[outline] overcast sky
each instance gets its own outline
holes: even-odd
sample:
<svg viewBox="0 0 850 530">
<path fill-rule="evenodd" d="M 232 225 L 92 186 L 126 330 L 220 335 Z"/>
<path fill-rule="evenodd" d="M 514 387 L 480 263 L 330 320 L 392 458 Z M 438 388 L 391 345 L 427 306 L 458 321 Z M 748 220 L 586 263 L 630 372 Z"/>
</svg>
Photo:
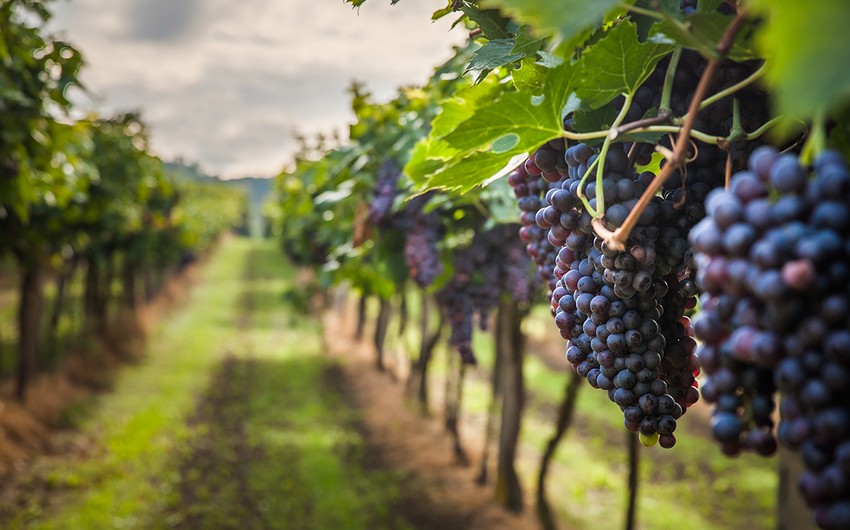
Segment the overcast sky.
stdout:
<svg viewBox="0 0 850 530">
<path fill-rule="evenodd" d="M 352 119 L 346 90 L 353 79 L 364 82 L 379 101 L 391 98 L 400 85 L 425 83 L 434 67 L 450 57 L 452 45 L 460 43 L 466 35 L 461 27 L 450 32 L 451 16 L 437 23 L 429 22 L 432 11 L 445 6 L 445 0 L 406 0 L 392 7 L 389 0 L 370 0 L 356 12 L 341 0 L 112 0 L 61 0 L 53 4 L 55 13 L 51 28 L 82 50 L 88 64 L 81 79 L 98 99 L 91 106 L 105 113 L 139 109 L 150 127 L 153 151 L 167 160 L 179 156 L 199 163 L 205 171 L 227 178 L 243 176 L 274 176 L 292 157 L 295 130 L 309 134 L 346 130 Z"/>
</svg>

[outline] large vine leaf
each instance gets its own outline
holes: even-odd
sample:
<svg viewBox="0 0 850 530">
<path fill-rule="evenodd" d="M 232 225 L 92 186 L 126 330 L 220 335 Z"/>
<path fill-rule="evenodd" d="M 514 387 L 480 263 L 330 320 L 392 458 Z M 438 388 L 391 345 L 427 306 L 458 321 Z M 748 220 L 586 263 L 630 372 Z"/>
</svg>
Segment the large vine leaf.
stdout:
<svg viewBox="0 0 850 530">
<path fill-rule="evenodd" d="M 616 9 L 623 2 L 616 0 L 562 0 L 557 2 L 550 0 L 483 0 L 479 3 L 483 6 L 501 8 L 510 15 L 521 21 L 526 22 L 541 30 L 553 30 L 559 32 L 563 40 L 570 40 L 589 28 L 599 25 L 610 12 Z"/>
<path fill-rule="evenodd" d="M 510 135 L 516 135 L 524 145 L 537 145 L 560 133 L 563 124 L 533 102 L 527 93 L 513 92 L 504 95 L 494 104 L 483 108 L 471 119 L 461 124 L 452 132 L 444 138 L 451 146 L 461 151 L 479 150 L 490 147 L 495 141 Z"/>
<path fill-rule="evenodd" d="M 580 61 L 581 76 L 578 85 L 577 94 L 583 103 L 593 108 L 601 107 L 622 93 L 633 93 L 650 75 L 658 61 L 673 49 L 671 45 L 652 42 L 642 43 L 638 40 L 637 25 L 629 21 L 623 21 L 612 29 L 597 43 L 585 52 Z"/>
<path fill-rule="evenodd" d="M 433 121 L 430 136 L 434 138 L 442 138 L 451 132 L 461 123 L 472 117 L 477 109 L 490 103 L 497 98 L 506 88 L 492 77 L 481 83 L 458 91 L 454 96 L 443 101 L 440 106 L 440 111 Z"/>
<path fill-rule="evenodd" d="M 525 25 L 519 28 L 519 31 L 515 39 L 515 45 L 511 51 L 514 53 L 523 54 L 523 56 L 535 55 L 537 51 L 543 48 L 547 40 L 545 37 L 539 37 L 529 26 Z"/>
<path fill-rule="evenodd" d="M 491 179 L 499 177 L 513 169 L 518 165 L 517 155 L 509 156 L 487 151 L 473 153 L 454 164 L 445 166 L 443 170 L 436 173 L 428 180 L 428 189 L 441 189 L 453 191 L 462 194 Z"/>
<path fill-rule="evenodd" d="M 471 72 L 476 74 L 476 82 L 480 82 L 486 77 L 488 73 L 494 69 L 520 60 L 524 58 L 526 54 L 520 53 L 516 53 L 512 51 L 516 44 L 516 39 L 510 38 L 490 40 L 475 52 L 467 68 L 467 72 Z"/>
<path fill-rule="evenodd" d="M 461 8 L 462 12 L 471 20 L 475 22 L 488 40 L 508 39 L 510 35 L 507 30 L 507 26 L 511 23 L 510 19 L 504 17 L 496 10 L 483 10 L 469 4 L 464 4 Z"/>
<path fill-rule="evenodd" d="M 547 67 L 541 65 L 537 62 L 535 57 L 530 56 L 523 59 L 519 68 L 514 68 L 511 72 L 511 76 L 515 86 L 518 90 L 536 95 L 540 95 L 543 91 L 545 79 L 548 72 Z"/>
<path fill-rule="evenodd" d="M 569 96 L 573 91 L 576 69 L 573 64 L 565 63 L 549 72 L 542 95 L 537 98 L 525 92 L 508 92 L 488 105 L 482 106 L 450 132 L 444 135 L 445 124 L 440 124 L 441 130 L 434 129 L 430 138 L 419 144 L 405 171 L 414 182 L 425 183 L 423 189 L 445 189 L 466 192 L 509 169 L 516 164 L 517 157 L 524 156 L 546 141 L 560 136 L 563 128 L 563 110 Z M 460 98 L 449 102 L 450 113 L 454 116 L 461 115 Z M 439 165 L 439 170 L 433 171 Z"/>
<path fill-rule="evenodd" d="M 526 93 L 520 92 L 507 93 L 490 105 L 482 107 L 469 119 L 462 123 L 445 138 L 448 144 L 463 152 L 486 149 L 499 139 L 511 135 L 519 136 L 518 144 L 510 151 L 533 148 L 547 140 L 560 135 L 563 125 L 561 112 L 571 89 L 575 70 L 573 65 L 566 63 L 551 71 L 547 79 L 542 97 L 535 98 Z"/>
<path fill-rule="evenodd" d="M 757 43 L 768 60 L 767 80 L 774 89 L 776 106 L 779 113 L 792 117 L 805 119 L 810 117 L 820 109 L 831 110 L 850 100 L 850 47 L 847 43 L 847 22 L 850 18 L 850 3 L 845 0 L 821 0 L 817 2 L 802 2 L 791 0 L 752 0 L 753 8 L 766 16 L 767 20 L 759 29 Z"/>
<path fill-rule="evenodd" d="M 443 140 L 431 138 L 427 138 L 422 140 L 415 145 L 410 158 L 404 168 L 404 172 L 418 188 L 426 185 L 428 177 L 438 172 L 450 163 L 453 157 L 457 155 L 457 150 L 450 147 Z"/>
</svg>

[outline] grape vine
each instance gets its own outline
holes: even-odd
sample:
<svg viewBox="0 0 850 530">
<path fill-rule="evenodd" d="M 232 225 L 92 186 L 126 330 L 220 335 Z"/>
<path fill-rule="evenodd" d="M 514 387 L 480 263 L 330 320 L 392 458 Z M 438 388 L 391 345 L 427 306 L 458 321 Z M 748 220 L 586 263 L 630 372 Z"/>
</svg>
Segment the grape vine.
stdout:
<svg viewBox="0 0 850 530">
<path fill-rule="evenodd" d="M 825 529 L 848 527 L 846 424 L 850 408 L 839 393 L 848 368 L 843 365 L 848 333 L 846 289 L 848 271 L 846 157 L 850 152 L 846 110 L 850 104 L 850 75 L 836 65 L 850 64 L 835 18 L 850 14 L 848 6 L 832 0 L 802 13 L 770 1 L 597 2 L 577 0 L 571 9 L 524 0 L 449 2 L 433 16 L 459 16 L 471 39 L 422 89 L 428 104 L 414 105 L 409 92 L 399 91 L 390 121 L 365 112 L 355 139 L 355 152 L 372 158 L 372 175 L 388 153 L 401 164 L 394 213 L 410 210 L 403 225 L 405 269 L 417 285 L 434 291 L 453 330 L 450 342 L 469 363 L 474 315 L 486 323 L 486 313 L 507 287 L 520 300 L 526 289 L 548 303 L 569 364 L 590 386 L 603 390 L 622 413 L 624 426 L 648 444 L 672 449 L 683 414 L 701 398 L 714 406 L 712 429 L 725 454 L 751 450 L 768 457 L 782 444 L 800 451 L 807 470 L 799 482 L 817 523 Z M 506 234 L 484 245 L 490 224 L 511 228 L 519 247 L 511 247 Z M 516 255 L 523 246 L 534 270 L 522 276 Z M 414 202 L 426 192 L 429 203 L 423 208 Z M 778 400 L 780 419 L 776 426 L 773 411 Z M 505 215 L 504 202 L 512 203 L 513 212 Z M 362 259 L 362 255 L 349 252 L 345 259 Z M 821 36 L 819 27 L 837 29 Z"/>
</svg>

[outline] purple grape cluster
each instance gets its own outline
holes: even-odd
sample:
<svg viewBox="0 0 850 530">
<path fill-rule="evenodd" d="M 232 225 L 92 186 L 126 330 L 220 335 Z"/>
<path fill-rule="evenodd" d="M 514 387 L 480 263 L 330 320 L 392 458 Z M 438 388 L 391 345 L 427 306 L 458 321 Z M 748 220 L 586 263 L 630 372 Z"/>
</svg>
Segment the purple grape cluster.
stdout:
<svg viewBox="0 0 850 530">
<path fill-rule="evenodd" d="M 388 221 L 391 217 L 392 206 L 396 196 L 398 194 L 397 185 L 398 180 L 401 174 L 401 169 L 395 161 L 391 159 L 386 159 L 379 167 L 373 192 L 374 196 L 369 206 L 369 219 L 373 225 L 379 225 Z"/>
<path fill-rule="evenodd" d="M 696 336 L 703 342 L 697 352 L 707 377 L 701 392 L 705 400 L 715 405 L 711 429 L 725 452 L 733 454 L 743 449 L 766 455 L 774 453 L 778 442 L 800 451 L 806 470 L 799 483 L 803 496 L 815 512 L 816 523 L 823 529 L 850 528 L 850 395 L 846 390 L 850 380 L 850 174 L 842 158 L 832 151 L 819 156 L 811 169 L 804 167 L 794 154 L 779 154 L 773 148 L 761 147 L 750 156 L 749 170 L 736 173 L 728 191 L 716 190 L 706 201 L 708 216 L 691 231 L 690 240 L 697 252 L 698 282 L 703 290 L 702 314 L 695 323 Z M 774 430 L 774 396 L 777 390 L 781 393 L 779 426 Z"/>
<path fill-rule="evenodd" d="M 424 288 L 430 286 L 443 271 L 443 266 L 437 244 L 441 237 L 441 224 L 438 212 L 424 213 L 421 208 L 417 208 L 410 215 L 410 227 L 405 233 L 405 243 L 404 248 L 405 260 L 410 276 L 419 287 Z"/>
<path fill-rule="evenodd" d="M 526 251 L 536 266 L 537 274 L 534 280 L 545 285 L 547 290 L 547 300 L 551 299 L 551 294 L 555 286 L 555 279 L 552 274 L 557 248 L 548 240 L 547 231 L 538 225 L 536 217 L 545 205 L 545 196 L 550 189 L 559 187 L 566 177 L 567 169 L 564 159 L 565 143 L 557 140 L 548 143 L 536 151 L 527 161 L 512 172 L 508 177 L 508 182 L 512 186 L 518 201 L 521 225 L 519 232 L 520 239 L 526 244 Z"/>
<path fill-rule="evenodd" d="M 516 235 L 518 228 L 517 224 L 501 224 L 488 230 L 477 232 L 469 246 L 462 248 L 454 254 L 454 276 L 437 293 L 436 298 L 451 327 L 450 343 L 460 354 L 465 363 L 472 364 L 476 362 L 472 346 L 472 336 L 475 316 L 477 316 L 480 329 L 487 330 L 489 313 L 497 306 L 501 296 L 506 293 L 521 302 L 528 302 L 531 296 L 530 283 L 531 263 Z"/>
<path fill-rule="evenodd" d="M 698 368 L 694 354 L 695 342 L 690 336 L 690 325 L 683 313 L 696 294 L 688 266 L 688 245 L 677 225 L 682 210 L 666 207 L 668 200 L 656 197 L 642 215 L 629 240 L 625 252 L 608 249 L 594 233 L 590 216 L 579 199 L 580 179 L 599 157 L 596 150 L 584 144 L 569 146 L 564 153 L 566 168 L 563 182 L 546 192 L 545 204 L 535 216 L 539 227 L 547 231 L 547 241 L 558 249 L 553 272 L 556 283 L 551 302 L 556 324 L 563 338 L 568 340 L 567 359 L 592 387 L 606 390 L 610 399 L 622 409 L 626 428 L 642 434 L 646 443 L 653 443 L 657 439 L 665 449 L 674 446 L 676 421 L 698 398 L 695 378 Z M 621 225 L 653 177 L 651 173 L 637 174 L 622 147 L 618 145 L 609 150 L 604 162 L 605 221 L 610 230 Z M 595 209 L 597 191 L 595 181 L 590 181 L 583 191 Z"/>
</svg>

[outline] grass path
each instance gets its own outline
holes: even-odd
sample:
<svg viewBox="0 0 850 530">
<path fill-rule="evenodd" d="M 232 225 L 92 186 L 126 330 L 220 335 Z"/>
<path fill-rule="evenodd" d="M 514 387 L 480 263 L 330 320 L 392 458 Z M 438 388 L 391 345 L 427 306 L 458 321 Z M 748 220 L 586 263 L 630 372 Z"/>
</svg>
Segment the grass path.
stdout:
<svg viewBox="0 0 850 530">
<path fill-rule="evenodd" d="M 396 521 L 388 508 L 399 493 L 398 476 L 390 472 L 363 472 L 359 463 L 363 443 L 356 430 L 356 415 L 333 386 L 339 370 L 323 352 L 320 329 L 313 319 L 298 313 L 283 296 L 295 276 L 272 243 L 235 238 L 225 242 L 203 269 L 203 281 L 193 289 L 189 302 L 164 319 L 150 342 L 145 363 L 124 369 L 114 391 L 97 399 L 81 428 L 96 440 L 97 455 L 80 461 L 56 460 L 43 467 L 51 503 L 47 507 L 36 502 L 3 528 L 50 529 L 273 529 L 277 528 L 324 529 L 408 528 L 403 521 Z"/>
</svg>

